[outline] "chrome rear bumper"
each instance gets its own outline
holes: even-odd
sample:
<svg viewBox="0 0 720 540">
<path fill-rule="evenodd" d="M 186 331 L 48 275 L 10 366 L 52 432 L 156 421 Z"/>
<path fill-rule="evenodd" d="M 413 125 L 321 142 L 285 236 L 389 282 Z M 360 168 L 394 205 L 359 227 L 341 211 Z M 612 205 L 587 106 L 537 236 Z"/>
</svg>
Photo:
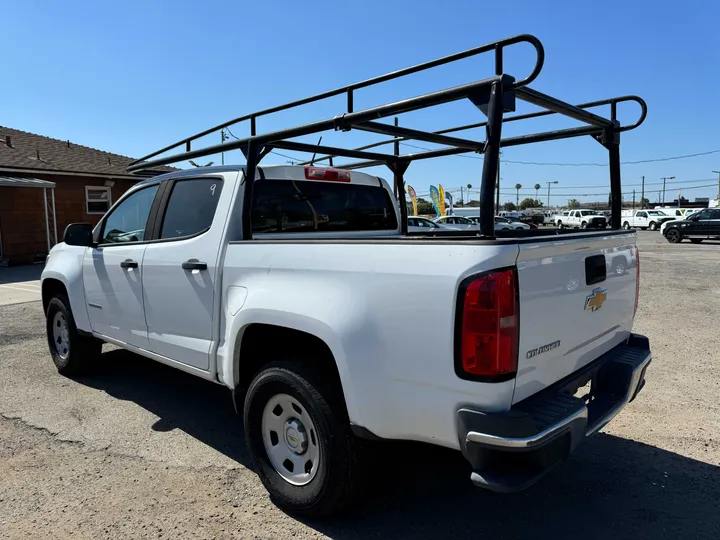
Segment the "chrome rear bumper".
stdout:
<svg viewBox="0 0 720 540">
<path fill-rule="evenodd" d="M 646 369 L 652 358 L 647 338 L 633 334 L 626 342 L 616 347 L 586 367 L 537 394 L 515 405 L 507 413 L 485 413 L 468 408 L 461 408 L 457 414 L 461 448 L 464 455 L 473 465 L 472 481 L 479 486 L 502 492 L 517 491 L 529 486 L 568 456 L 584 437 L 592 434 L 610 422 L 628 403 L 632 401 L 644 386 Z M 573 395 L 584 385 L 591 383 L 589 395 L 582 398 Z"/>
</svg>

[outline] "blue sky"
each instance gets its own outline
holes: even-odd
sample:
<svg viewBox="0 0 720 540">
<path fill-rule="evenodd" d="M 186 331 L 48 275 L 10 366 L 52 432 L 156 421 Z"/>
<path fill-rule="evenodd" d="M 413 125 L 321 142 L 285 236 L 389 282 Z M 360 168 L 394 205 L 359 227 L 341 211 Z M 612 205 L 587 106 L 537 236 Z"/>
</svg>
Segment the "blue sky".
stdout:
<svg viewBox="0 0 720 540">
<path fill-rule="evenodd" d="M 640 94 L 649 104 L 648 120 L 638 129 L 622 136 L 621 160 L 632 161 L 720 150 L 719 124 L 720 50 L 716 25 L 720 17 L 720 4 L 714 1 L 673 3 L 620 1 L 582 2 L 375 1 L 351 2 L 214 2 L 210 1 L 40 2 L 30 0 L 3 5 L 3 68 L 0 72 L 3 125 L 136 157 L 230 118 L 520 33 L 532 33 L 541 39 L 546 49 L 546 65 L 533 87 L 575 104 L 625 94 Z M 606 163 L 607 153 L 594 141 L 586 138 L 509 148 L 503 154 L 501 200 L 515 200 L 514 184 L 523 184 L 521 195 L 534 195 L 533 184 L 554 181 L 552 204 L 563 204 L 570 198 L 607 201 L 608 167 L 523 165 L 512 161 L 560 163 Z M 629 199 L 644 175 L 651 202 L 657 199 L 663 176 L 676 176 L 668 185 L 666 200 L 674 199 L 681 186 L 686 197 L 715 196 L 717 187 L 692 188 L 717 182 L 720 152 L 690 159 L 623 166 L 623 190 Z M 493 69 L 490 60 L 472 59 L 357 93 L 354 106 L 359 109 L 490 76 Z M 405 176 L 420 194 L 438 182 L 450 190 L 469 183 L 479 187 L 482 159 L 454 157 L 413 163 Z M 431 130 L 484 119 L 473 106 L 466 101 L 401 117 L 401 124 Z M 257 121 L 259 129 L 275 129 L 342 114 L 343 99 L 335 99 Z M 505 135 L 577 125 L 570 120 L 548 118 L 506 125 Z M 506 55 L 506 71 L 519 78 L 528 72 L 533 59 L 530 47 L 520 47 Z M 374 135 L 326 133 L 322 143 L 355 146 L 377 139 Z M 629 104 L 619 115 L 631 122 L 638 112 Z M 226 153 L 226 162 L 243 162 L 240 152 Z M 232 129 L 238 137 L 250 133 L 246 124 Z M 272 154 L 265 162 L 286 162 L 285 158 Z M 483 132 L 463 132 L 466 137 L 483 138 Z M 390 178 L 389 171 L 377 169 L 377 174 Z M 521 103 L 520 112 L 533 110 Z"/>
</svg>

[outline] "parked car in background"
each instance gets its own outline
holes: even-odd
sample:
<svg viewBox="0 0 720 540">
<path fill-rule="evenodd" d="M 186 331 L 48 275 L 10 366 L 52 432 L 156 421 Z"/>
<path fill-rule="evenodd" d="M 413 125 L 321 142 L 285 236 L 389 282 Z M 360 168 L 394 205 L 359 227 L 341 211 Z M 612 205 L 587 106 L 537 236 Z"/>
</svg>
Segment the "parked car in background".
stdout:
<svg viewBox="0 0 720 540">
<path fill-rule="evenodd" d="M 498 230 L 527 230 L 532 228 L 529 224 L 513 219 L 499 216 L 495 216 L 495 229 Z"/>
<path fill-rule="evenodd" d="M 649 229 L 653 231 L 658 230 L 662 224 L 667 221 L 671 221 L 676 218 L 667 215 L 659 210 L 627 210 L 622 212 L 621 217 L 621 221 L 623 229 L 637 228 L 644 229 Z"/>
<path fill-rule="evenodd" d="M 555 217 L 555 225 L 559 228 L 569 227 L 590 228 L 603 228 L 607 227 L 607 219 L 604 214 L 594 210 L 572 210 L 563 213 Z"/>
<path fill-rule="evenodd" d="M 693 243 L 701 243 L 703 239 L 714 238 L 720 237 L 720 208 L 705 208 L 685 219 L 679 220 L 673 220 L 666 223 L 662 233 L 670 243 L 680 243 L 683 239 L 687 238 Z"/>
<path fill-rule="evenodd" d="M 432 219 L 433 223 L 443 226 L 449 226 L 460 230 L 467 229 L 475 229 L 479 226 L 467 217 L 453 215 L 449 216 L 445 216 L 440 216 Z"/>
<path fill-rule="evenodd" d="M 438 224 L 427 218 L 415 216 L 408 216 L 408 232 L 433 232 L 433 230 L 459 230 L 448 226 Z"/>
</svg>

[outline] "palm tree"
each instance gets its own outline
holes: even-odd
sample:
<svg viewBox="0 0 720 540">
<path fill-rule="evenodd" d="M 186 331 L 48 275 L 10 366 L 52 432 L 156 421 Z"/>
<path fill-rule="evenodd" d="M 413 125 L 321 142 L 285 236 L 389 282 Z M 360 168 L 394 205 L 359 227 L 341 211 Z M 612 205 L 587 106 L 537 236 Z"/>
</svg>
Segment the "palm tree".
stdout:
<svg viewBox="0 0 720 540">
<path fill-rule="evenodd" d="M 522 187 L 522 185 L 518 183 L 515 185 L 516 193 L 516 206 L 520 205 L 519 204 L 519 191 Z"/>
<path fill-rule="evenodd" d="M 536 191 L 536 201 L 538 198 L 539 189 L 541 188 L 541 185 L 538 183 L 536 183 L 534 187 L 534 188 Z"/>
</svg>

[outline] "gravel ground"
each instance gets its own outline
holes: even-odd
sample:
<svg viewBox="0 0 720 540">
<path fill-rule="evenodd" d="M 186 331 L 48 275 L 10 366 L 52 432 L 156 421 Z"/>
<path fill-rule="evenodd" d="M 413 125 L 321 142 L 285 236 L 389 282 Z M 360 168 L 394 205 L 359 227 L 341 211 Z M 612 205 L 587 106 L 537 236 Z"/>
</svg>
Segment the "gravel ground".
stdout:
<svg viewBox="0 0 720 540">
<path fill-rule="evenodd" d="M 601 433 L 588 440 L 569 461 L 530 490 L 511 496 L 500 496 L 471 487 L 468 466 L 456 453 L 414 444 L 399 444 L 386 447 L 387 461 L 378 469 L 365 505 L 343 519 L 326 523 L 300 522 L 275 508 L 249 466 L 239 423 L 225 389 L 119 350 L 107 348 L 97 374 L 71 381 L 56 374 L 46 349 L 42 311 L 38 302 L 0 307 L 0 538 L 317 538 L 581 538 L 720 538 L 720 374 L 718 367 L 720 300 L 720 243 L 670 245 L 657 233 L 640 233 L 642 284 L 636 330 L 650 337 L 655 356 L 644 392 Z"/>
</svg>

